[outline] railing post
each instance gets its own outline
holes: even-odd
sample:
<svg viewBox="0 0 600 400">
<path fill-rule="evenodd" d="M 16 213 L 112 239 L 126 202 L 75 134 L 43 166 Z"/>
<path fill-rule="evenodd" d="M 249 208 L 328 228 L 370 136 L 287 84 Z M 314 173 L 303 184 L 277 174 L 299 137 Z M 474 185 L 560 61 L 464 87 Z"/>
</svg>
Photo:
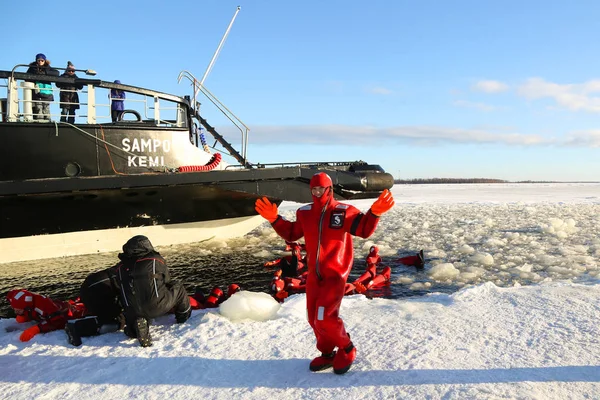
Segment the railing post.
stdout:
<svg viewBox="0 0 600 400">
<path fill-rule="evenodd" d="M 21 84 L 23 96 L 23 120 L 27 122 L 33 121 L 33 108 L 32 93 L 36 85 L 32 82 L 22 82 Z M 17 101 L 18 103 L 18 98 Z"/>
<path fill-rule="evenodd" d="M 18 102 L 18 89 L 17 85 L 16 80 L 9 76 L 8 81 L 7 95 L 6 113 L 6 117 L 8 122 L 16 122 L 18 118 L 19 105 Z"/>
<path fill-rule="evenodd" d="M 97 124 L 96 111 L 95 92 L 95 88 L 92 84 L 88 84 L 87 86 L 88 96 L 88 102 L 87 123 L 90 124 Z"/>
<path fill-rule="evenodd" d="M 159 124 L 160 122 L 160 103 L 159 98 L 155 96 L 154 99 L 154 118 L 155 124 Z"/>
</svg>

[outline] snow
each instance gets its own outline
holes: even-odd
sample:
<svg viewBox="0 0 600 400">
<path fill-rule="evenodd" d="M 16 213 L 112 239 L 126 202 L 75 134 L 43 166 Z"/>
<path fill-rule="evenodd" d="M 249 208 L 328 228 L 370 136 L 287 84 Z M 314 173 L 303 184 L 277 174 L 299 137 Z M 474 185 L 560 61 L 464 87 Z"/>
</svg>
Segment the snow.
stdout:
<svg viewBox="0 0 600 400">
<path fill-rule="evenodd" d="M 305 294 L 293 295 L 280 305 L 257 293 L 238 292 L 218 309 L 194 311 L 188 323 L 175 324 L 172 314 L 156 319 L 151 327 L 154 347 L 143 348 L 120 332 L 83 339 L 82 347 L 70 347 L 62 330 L 41 335 L 24 344 L 17 339 L 23 328 L 12 319 L 0 319 L 0 397 L 10 399 L 52 398 L 75 399 L 169 398 L 174 399 L 262 399 L 266 398 L 305 399 L 380 399 L 395 398 L 462 399 L 466 398 L 549 399 L 597 398 L 600 388 L 600 282 L 597 277 L 600 260 L 600 184 L 402 185 L 392 189 L 398 204 L 383 218 L 374 238 L 355 242 L 357 253 L 376 243 L 389 255 L 401 249 L 423 248 L 429 261 L 425 280 L 417 282 L 407 273 L 400 272 L 392 276 L 395 285 L 405 285 L 416 290 L 443 284 L 462 288 L 451 294 L 438 292 L 396 300 L 351 296 L 345 297 L 340 311 L 357 350 L 357 359 L 348 373 L 339 377 L 329 370 L 311 374 L 307 365 L 316 354 L 314 336 L 305 319 Z M 252 240 L 276 243 L 272 230 L 266 226 Z M 283 204 L 281 212 L 292 217 L 295 204 Z M 373 200 L 351 202 L 366 210 Z"/>
</svg>

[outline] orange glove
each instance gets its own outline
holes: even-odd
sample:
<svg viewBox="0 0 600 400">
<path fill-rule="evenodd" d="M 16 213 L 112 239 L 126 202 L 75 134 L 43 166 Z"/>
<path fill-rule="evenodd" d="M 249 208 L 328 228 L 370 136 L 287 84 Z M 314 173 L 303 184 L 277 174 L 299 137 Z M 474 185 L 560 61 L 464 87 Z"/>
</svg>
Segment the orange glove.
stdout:
<svg viewBox="0 0 600 400">
<path fill-rule="evenodd" d="M 16 315 L 16 317 L 15 318 L 17 323 L 22 323 L 30 321 L 30 320 L 27 316 L 23 315 Z"/>
<path fill-rule="evenodd" d="M 255 204 L 255 209 L 260 215 L 271 223 L 273 223 L 277 219 L 278 215 L 278 208 L 276 204 L 273 204 L 265 197 L 257 200 Z"/>
<path fill-rule="evenodd" d="M 26 342 L 30 340 L 36 335 L 40 333 L 40 329 L 38 325 L 36 325 L 31 327 L 24 330 L 19 339 L 23 342 Z"/>
<path fill-rule="evenodd" d="M 281 290 L 274 295 L 276 299 L 280 302 L 283 302 L 285 298 L 286 298 L 290 295 L 289 294 L 287 291 L 283 290 Z"/>
<path fill-rule="evenodd" d="M 360 294 L 362 294 L 366 292 L 367 290 L 365 286 L 362 283 L 358 282 L 354 284 L 355 288 L 355 291 Z"/>
<path fill-rule="evenodd" d="M 380 216 L 391 209 L 395 203 L 391 193 L 388 189 L 385 189 L 371 207 L 371 212 L 376 216 Z"/>
</svg>

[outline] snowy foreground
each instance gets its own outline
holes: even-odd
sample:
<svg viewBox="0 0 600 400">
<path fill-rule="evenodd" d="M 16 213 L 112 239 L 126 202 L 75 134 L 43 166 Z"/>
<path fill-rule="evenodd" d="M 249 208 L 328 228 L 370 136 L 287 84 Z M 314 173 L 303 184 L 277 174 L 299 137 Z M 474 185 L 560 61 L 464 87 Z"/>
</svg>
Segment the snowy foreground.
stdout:
<svg viewBox="0 0 600 400">
<path fill-rule="evenodd" d="M 172 315 L 155 320 L 151 330 L 155 346 L 145 349 L 119 332 L 85 339 L 81 348 L 70 347 L 63 331 L 38 335 L 28 343 L 18 342 L 21 327 L 12 319 L 0 320 L 0 397 L 8 399 L 120 399 L 124 398 L 221 399 L 239 398 L 248 399 L 386 399 L 391 398 L 466 399 L 566 399 L 597 398 L 600 391 L 600 251 L 599 234 L 600 184 L 585 185 L 428 187 L 398 186 L 393 189 L 398 205 L 384 218 L 375 242 L 389 248 L 400 242 L 423 247 L 437 255 L 428 267 L 429 279 L 465 286 L 452 295 L 437 293 L 399 300 L 369 299 L 359 295 L 345 298 L 340 311 L 359 353 L 349 373 L 338 377 L 331 370 L 313 374 L 307 369 L 311 358 L 317 355 L 313 335 L 305 319 L 305 295 L 294 295 L 279 306 L 264 294 L 238 293 L 216 310 L 197 310 L 186 324 L 176 325 Z M 537 223 L 508 229 L 504 224 L 519 224 L 524 214 Z M 431 204 L 436 216 L 427 213 L 427 204 Z M 531 285 L 521 285 L 517 279 L 527 280 Z M 369 202 L 361 201 L 356 205 L 368 207 Z M 563 259 L 577 259 L 565 266 Z M 484 284 L 478 277 L 487 276 Z"/>
</svg>

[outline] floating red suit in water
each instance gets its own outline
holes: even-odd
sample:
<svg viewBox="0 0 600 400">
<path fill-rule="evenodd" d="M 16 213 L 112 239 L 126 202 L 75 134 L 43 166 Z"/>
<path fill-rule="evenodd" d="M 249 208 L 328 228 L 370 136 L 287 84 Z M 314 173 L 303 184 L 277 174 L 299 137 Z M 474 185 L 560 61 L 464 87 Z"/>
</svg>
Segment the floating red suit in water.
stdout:
<svg viewBox="0 0 600 400">
<path fill-rule="evenodd" d="M 370 251 L 366 258 L 366 269 L 364 273 L 348 286 L 346 286 L 346 290 L 347 294 L 360 293 L 364 293 L 366 290 L 389 284 L 391 273 L 391 267 L 386 266 L 377 274 L 377 268 L 382 261 L 379 252 L 378 246 L 374 245 L 370 247 Z"/>
<path fill-rule="evenodd" d="M 424 254 L 423 250 L 421 250 L 415 255 L 402 257 L 396 260 L 398 262 L 405 265 L 410 266 L 414 266 L 418 268 L 423 268 L 424 266 Z"/>
<path fill-rule="evenodd" d="M 301 253 L 304 249 L 304 245 L 293 242 L 286 242 L 286 251 L 291 251 L 292 254 L 264 264 L 267 267 L 281 267 L 275 273 L 270 285 L 271 293 L 280 303 L 292 293 L 301 293 L 305 291 L 306 287 L 306 272 L 299 273 L 306 264 L 306 256 Z M 391 276 L 391 268 L 387 266 L 382 267 L 378 273 L 377 271 L 382 261 L 378 246 L 373 245 L 365 259 L 366 265 L 365 272 L 352 282 L 347 282 L 345 288 L 345 295 L 362 294 L 371 289 L 375 289 L 383 286 L 389 284 Z M 424 258 L 423 249 L 417 254 L 400 258 L 395 261 L 405 265 L 420 268 L 424 267 Z M 294 276 L 290 276 L 290 271 L 293 271 L 298 275 Z M 286 276 L 286 267 L 288 275 Z"/>
<path fill-rule="evenodd" d="M 294 242 L 286 242 L 285 251 L 291 251 L 290 255 L 282 257 L 273 261 L 264 262 L 264 267 L 276 267 L 281 269 L 281 278 L 293 277 L 294 278 L 306 271 L 306 255 L 301 254 L 305 251 L 305 245 Z"/>
</svg>

